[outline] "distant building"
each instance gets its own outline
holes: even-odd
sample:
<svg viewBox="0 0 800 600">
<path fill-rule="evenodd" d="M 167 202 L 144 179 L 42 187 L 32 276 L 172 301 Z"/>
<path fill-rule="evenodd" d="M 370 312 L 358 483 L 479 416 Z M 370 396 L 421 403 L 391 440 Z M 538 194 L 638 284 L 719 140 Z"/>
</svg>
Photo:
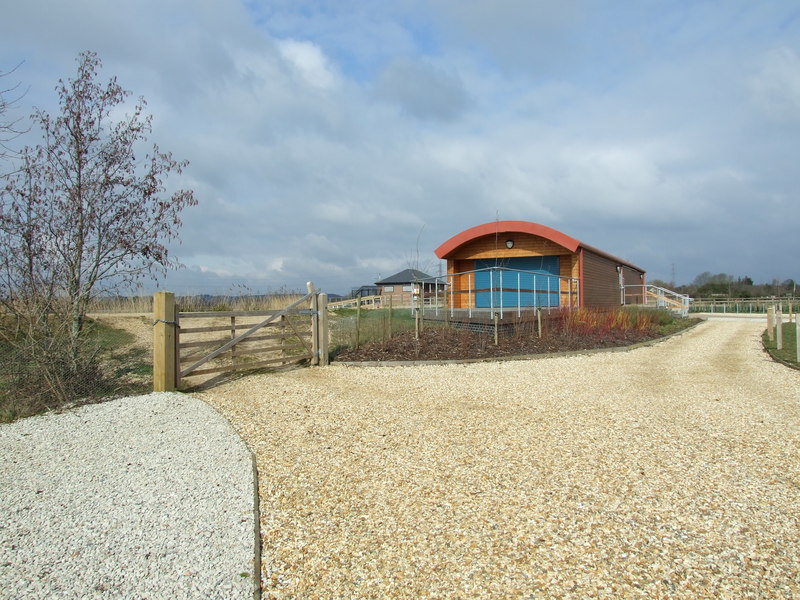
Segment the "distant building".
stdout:
<svg viewBox="0 0 800 600">
<path fill-rule="evenodd" d="M 436 289 L 436 279 L 428 274 L 415 269 L 406 269 L 375 283 L 378 287 L 383 307 L 387 307 L 391 298 L 392 305 L 396 307 L 403 306 L 411 306 L 414 287 L 419 287 L 425 296 L 433 295 Z"/>
<path fill-rule="evenodd" d="M 379 295 L 380 293 L 379 287 L 376 285 L 363 285 L 357 288 L 353 288 L 351 292 L 351 297 L 353 298 L 373 296 Z"/>
</svg>

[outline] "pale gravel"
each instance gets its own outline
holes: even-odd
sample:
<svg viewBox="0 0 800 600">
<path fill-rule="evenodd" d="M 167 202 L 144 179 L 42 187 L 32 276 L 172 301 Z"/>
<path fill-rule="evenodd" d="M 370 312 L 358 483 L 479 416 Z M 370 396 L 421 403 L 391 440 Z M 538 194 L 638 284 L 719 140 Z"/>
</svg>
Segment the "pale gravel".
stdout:
<svg viewBox="0 0 800 600">
<path fill-rule="evenodd" d="M 760 347 L 761 321 L 714 321 L 660 343 L 628 352 L 464 365 L 371 368 L 335 366 L 245 377 L 199 395 L 228 417 L 256 455 L 260 480 L 263 597 L 268 598 L 800 598 L 800 373 L 771 361 Z"/>
<path fill-rule="evenodd" d="M 183 394 L 160 393 L 120 399 L 0 425 L 0 598 L 9 600 L 46 598 L 69 599 L 101 598 L 172 599 L 250 599 L 255 594 L 256 518 L 255 486 L 252 455 L 228 422 L 204 402 Z"/>
</svg>

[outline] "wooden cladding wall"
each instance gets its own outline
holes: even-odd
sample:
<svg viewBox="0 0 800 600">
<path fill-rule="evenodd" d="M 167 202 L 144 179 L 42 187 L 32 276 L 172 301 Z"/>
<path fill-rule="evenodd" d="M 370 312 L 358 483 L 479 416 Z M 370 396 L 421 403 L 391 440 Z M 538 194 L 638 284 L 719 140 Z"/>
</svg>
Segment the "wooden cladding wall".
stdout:
<svg viewBox="0 0 800 600">
<path fill-rule="evenodd" d="M 612 307 L 621 305 L 621 298 L 619 274 L 617 270 L 617 263 L 606 258 L 584 249 L 583 254 L 583 272 L 582 305 L 589 307 Z"/>
<path fill-rule="evenodd" d="M 468 276 L 466 272 L 474 270 L 475 260 L 448 260 L 448 276 L 447 280 L 450 286 L 449 291 L 453 292 L 448 294 L 448 302 L 452 301 L 452 307 L 457 309 L 469 307 L 470 302 L 468 290 L 474 286 L 474 274 Z M 474 298 L 472 302 L 474 305 Z M 458 275 L 454 274 L 462 273 Z"/>
<path fill-rule="evenodd" d="M 450 259 L 455 261 L 494 258 L 499 258 L 529 256 L 546 256 L 572 254 L 567 249 L 549 240 L 538 236 L 517 233 L 511 234 L 507 233 L 497 236 L 493 235 L 483 236 L 463 245 Z M 508 239 L 514 240 L 514 246 L 510 250 L 505 246 Z"/>
</svg>

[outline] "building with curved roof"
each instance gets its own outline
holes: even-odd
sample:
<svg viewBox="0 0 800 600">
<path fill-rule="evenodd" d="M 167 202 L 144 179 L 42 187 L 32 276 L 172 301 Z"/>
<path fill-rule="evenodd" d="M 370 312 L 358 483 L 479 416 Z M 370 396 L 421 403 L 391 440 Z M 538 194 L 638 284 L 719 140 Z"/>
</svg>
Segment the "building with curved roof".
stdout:
<svg viewBox="0 0 800 600">
<path fill-rule="evenodd" d="M 641 303 L 645 283 L 645 271 L 634 264 L 591 246 L 545 225 L 524 221 L 496 221 L 476 226 L 454 235 L 435 250 L 436 256 L 447 261 L 447 280 L 453 308 L 491 308 L 499 306 L 545 307 L 568 306 L 608 307 Z M 627 288 L 637 297 L 626 297 L 626 286 L 640 286 Z"/>
</svg>

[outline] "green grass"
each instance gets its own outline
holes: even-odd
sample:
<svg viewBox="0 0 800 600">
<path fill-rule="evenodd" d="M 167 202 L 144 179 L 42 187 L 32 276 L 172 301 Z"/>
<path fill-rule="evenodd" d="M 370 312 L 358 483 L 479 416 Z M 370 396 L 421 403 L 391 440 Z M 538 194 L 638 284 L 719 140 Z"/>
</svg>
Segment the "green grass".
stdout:
<svg viewBox="0 0 800 600">
<path fill-rule="evenodd" d="M 86 333 L 90 340 L 104 351 L 112 351 L 123 347 L 133 342 L 136 338 L 130 333 L 120 329 L 116 329 L 95 321 L 91 320 L 86 324 Z"/>
<path fill-rule="evenodd" d="M 783 349 L 777 350 L 777 336 L 770 342 L 767 330 L 762 335 L 764 347 L 771 356 L 776 359 L 799 368 L 800 366 L 797 361 L 797 348 L 796 323 L 783 323 L 782 327 Z"/>
<path fill-rule="evenodd" d="M 398 308 L 390 310 L 386 308 L 378 309 L 361 309 L 359 318 L 357 309 L 349 308 L 336 310 L 330 317 L 331 341 L 330 350 L 333 357 L 344 349 L 374 341 L 384 341 L 401 332 L 413 330 L 415 325 L 415 321 L 409 308 Z"/>
</svg>

